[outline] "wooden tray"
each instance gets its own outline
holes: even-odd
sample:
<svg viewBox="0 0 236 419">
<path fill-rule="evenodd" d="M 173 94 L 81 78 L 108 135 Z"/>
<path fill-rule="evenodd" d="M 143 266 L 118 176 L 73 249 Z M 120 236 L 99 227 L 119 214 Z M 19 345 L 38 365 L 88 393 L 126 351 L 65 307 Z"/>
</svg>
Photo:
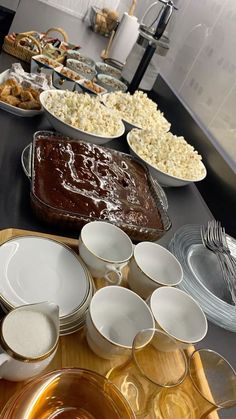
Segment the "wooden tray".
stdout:
<svg viewBox="0 0 236 419">
<path fill-rule="evenodd" d="M 84 329 L 80 330 L 82 331 L 67 336 L 61 337 L 58 349 L 55 357 L 45 372 L 64 367 L 74 367 L 90 369 L 104 375 L 113 367 L 121 363 L 125 359 L 120 357 L 115 360 L 104 360 L 94 354 L 87 345 Z M 16 236 L 34 235 L 54 239 L 63 243 L 71 247 L 75 251 L 77 252 L 78 244 L 78 240 L 52 235 L 30 231 L 14 229 L 10 229 L 0 230 L 0 245 L 6 241 Z M 16 383 L 7 381 L 2 379 L 0 382 L 0 412 L 4 405 L 15 392 L 21 388 L 24 383 Z M 208 419 L 219 419 L 219 415 L 215 412 L 208 416 Z M 104 285 L 103 280 L 98 280 L 96 284 L 97 289 Z M 188 356 L 194 351 L 194 347 L 192 346 L 188 348 Z M 207 383 L 202 384 L 207 386 Z M 182 418 L 174 418 L 177 419 L 184 419 Z"/>
</svg>

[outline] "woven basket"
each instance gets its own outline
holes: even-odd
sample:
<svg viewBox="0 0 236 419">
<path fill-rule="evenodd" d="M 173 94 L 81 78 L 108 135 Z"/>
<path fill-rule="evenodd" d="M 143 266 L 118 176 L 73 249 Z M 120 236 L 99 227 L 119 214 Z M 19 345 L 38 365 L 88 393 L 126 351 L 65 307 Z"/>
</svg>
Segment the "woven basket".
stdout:
<svg viewBox="0 0 236 419">
<path fill-rule="evenodd" d="M 13 56 L 18 58 L 22 61 L 24 61 L 30 63 L 32 56 L 40 54 L 42 54 L 42 48 L 40 44 L 37 40 L 33 35 L 36 32 L 25 32 L 27 33 L 22 33 L 17 35 L 14 42 L 11 40 L 8 35 L 4 38 L 3 50 L 7 53 Z M 21 46 L 21 41 L 23 40 L 26 39 L 31 40 L 34 45 L 36 46 L 36 50 L 32 51 L 26 48 L 22 45 Z"/>
<path fill-rule="evenodd" d="M 13 56 L 18 58 L 23 61 L 30 63 L 32 57 L 35 55 L 43 54 L 43 39 L 47 37 L 50 32 L 55 32 L 60 33 L 63 37 L 64 42 L 68 42 L 68 36 L 64 30 L 60 28 L 50 28 L 45 34 L 43 38 L 42 38 L 40 42 L 35 38 L 35 31 L 21 33 L 17 35 L 14 42 L 9 36 L 8 34 L 4 39 L 3 50 L 7 53 Z M 21 44 L 21 41 L 26 39 L 31 40 L 36 47 L 34 51 L 27 48 Z M 61 62 L 64 60 L 64 56 L 60 56 L 57 61 Z"/>
<path fill-rule="evenodd" d="M 48 29 L 46 33 L 45 32 L 45 37 L 48 37 L 49 33 L 52 32 L 56 32 L 62 35 L 63 37 L 63 41 L 67 43 L 69 42 L 69 39 L 67 34 L 64 29 L 55 27 L 55 28 L 53 27 L 49 29 Z"/>
<path fill-rule="evenodd" d="M 61 28 L 50 28 L 45 34 L 45 36 L 41 39 L 42 45 L 44 42 L 44 38 L 46 39 L 49 35 L 49 33 L 54 32 L 56 32 L 62 35 L 63 37 L 63 41 L 66 43 L 68 43 L 69 39 L 67 33 Z M 51 58 L 59 62 L 59 63 L 63 63 L 65 59 L 65 54 L 63 54 L 57 58 L 49 56 Z M 43 48 L 43 54 L 48 55 L 46 46 L 44 47 Z M 60 49 L 59 48 L 55 48 L 55 49 L 60 51 Z"/>
</svg>

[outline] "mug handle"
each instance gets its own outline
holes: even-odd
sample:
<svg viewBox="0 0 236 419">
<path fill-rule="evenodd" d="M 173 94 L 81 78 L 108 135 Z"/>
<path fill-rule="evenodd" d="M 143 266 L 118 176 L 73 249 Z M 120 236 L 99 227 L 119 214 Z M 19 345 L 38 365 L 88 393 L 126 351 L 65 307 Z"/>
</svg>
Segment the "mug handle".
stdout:
<svg viewBox="0 0 236 419">
<path fill-rule="evenodd" d="M 126 266 L 126 263 L 117 268 L 111 268 L 108 266 L 106 267 L 110 270 L 104 275 L 104 277 L 107 281 L 109 283 L 112 285 L 119 285 L 121 283 L 122 277 L 121 269 L 125 266 Z M 111 272 L 112 273 L 116 274 L 116 280 L 113 280 L 110 276 Z"/>
<path fill-rule="evenodd" d="M 10 355 L 9 357 L 6 353 L 2 352 L 4 353 L 0 353 L 0 379 L 3 378 L 1 374 L 1 367 L 10 360 Z"/>
</svg>

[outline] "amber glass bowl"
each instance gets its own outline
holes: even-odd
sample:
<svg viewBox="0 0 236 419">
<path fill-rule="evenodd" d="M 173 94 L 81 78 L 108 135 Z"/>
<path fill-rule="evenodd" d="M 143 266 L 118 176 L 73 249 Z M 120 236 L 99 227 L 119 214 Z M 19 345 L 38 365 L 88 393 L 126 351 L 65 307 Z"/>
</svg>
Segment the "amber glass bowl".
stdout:
<svg viewBox="0 0 236 419">
<path fill-rule="evenodd" d="M 72 368 L 73 369 L 66 369 L 56 370 L 31 381 L 10 399 L 0 415 L 1 419 L 77 419 L 97 419 L 101 418 L 106 419 L 135 419 L 135 416 L 126 400 L 115 386 L 104 377 L 89 370 Z"/>
</svg>

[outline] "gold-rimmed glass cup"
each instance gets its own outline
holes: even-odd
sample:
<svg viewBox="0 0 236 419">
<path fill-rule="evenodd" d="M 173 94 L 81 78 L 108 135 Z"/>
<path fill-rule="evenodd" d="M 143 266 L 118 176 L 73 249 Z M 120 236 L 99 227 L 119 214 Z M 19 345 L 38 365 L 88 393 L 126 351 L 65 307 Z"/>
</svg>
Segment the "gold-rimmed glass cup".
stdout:
<svg viewBox="0 0 236 419">
<path fill-rule="evenodd" d="M 178 387 L 170 389 L 164 389 L 154 400 L 152 412 L 150 418 L 167 419 L 173 418 L 196 419 L 202 419 L 208 417 L 209 414 L 215 412 L 220 409 L 232 407 L 236 405 L 236 376 L 235 371 L 226 359 L 216 352 L 208 349 L 201 349 L 194 351 L 189 360 L 189 373 L 186 379 Z"/>
<path fill-rule="evenodd" d="M 164 389 L 174 387 L 182 383 L 187 374 L 187 360 L 183 350 L 179 348 L 174 339 L 170 338 L 167 334 L 162 331 L 154 329 L 144 329 L 137 334 L 133 342 L 132 349 L 132 355 L 126 362 L 110 370 L 107 374 L 107 378 L 115 384 L 128 401 L 136 416 L 139 417 L 145 417 L 151 412 L 155 397 Z"/>
</svg>

